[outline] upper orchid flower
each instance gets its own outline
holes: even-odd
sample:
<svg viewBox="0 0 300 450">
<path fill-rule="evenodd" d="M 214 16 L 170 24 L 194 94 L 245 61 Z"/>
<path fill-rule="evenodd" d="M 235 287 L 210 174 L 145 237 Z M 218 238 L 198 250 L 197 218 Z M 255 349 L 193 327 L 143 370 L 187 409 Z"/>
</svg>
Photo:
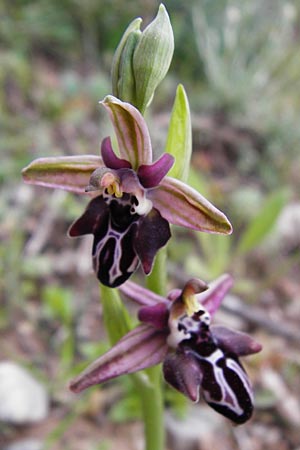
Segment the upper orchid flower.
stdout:
<svg viewBox="0 0 300 450">
<path fill-rule="evenodd" d="M 253 406 L 252 388 L 246 373 L 239 361 L 239 357 L 259 352 L 262 347 L 249 336 L 222 326 L 210 326 L 211 320 L 232 283 L 230 275 L 224 275 L 209 285 L 198 279 L 189 280 L 182 291 L 177 289 L 170 292 L 166 299 L 131 282 L 126 283 L 120 288 L 128 297 L 142 305 L 138 313 L 139 320 L 143 323 L 127 334 L 111 349 L 97 360 L 80 375 L 72 381 L 70 387 L 72 391 L 79 392 L 88 387 L 111 379 L 124 374 L 132 373 L 163 362 L 163 369 L 165 380 L 192 400 L 197 402 L 201 393 L 204 399 L 211 407 L 237 424 L 243 423 L 251 417 Z"/>
<path fill-rule="evenodd" d="M 83 215 L 73 223 L 69 231 L 70 236 L 78 236 L 90 233 L 94 235 L 93 253 L 93 267 L 100 281 L 107 286 L 114 287 L 118 286 L 128 279 L 141 262 L 144 271 L 147 275 L 151 270 L 155 254 L 171 238 L 169 223 L 200 231 L 229 234 L 232 229 L 227 217 L 196 191 L 178 180 L 165 176 L 173 164 L 174 157 L 166 153 L 153 163 L 151 142 L 145 120 L 139 111 L 129 103 L 123 102 L 112 96 L 107 96 L 102 103 L 109 113 L 115 130 L 119 149 L 119 157 L 114 152 L 109 138 L 104 138 L 101 147 L 101 157 L 88 155 L 84 156 L 43 158 L 35 160 L 23 170 L 24 180 L 29 183 L 68 190 L 77 193 L 89 193 L 94 197 L 88 205 Z"/>
</svg>

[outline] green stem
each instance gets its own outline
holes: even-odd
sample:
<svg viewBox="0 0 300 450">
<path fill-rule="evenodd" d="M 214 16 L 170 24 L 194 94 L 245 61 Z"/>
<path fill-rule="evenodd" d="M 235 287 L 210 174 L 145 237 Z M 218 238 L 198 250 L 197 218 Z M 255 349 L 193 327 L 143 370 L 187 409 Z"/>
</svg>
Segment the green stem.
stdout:
<svg viewBox="0 0 300 450">
<path fill-rule="evenodd" d="M 137 386 L 140 395 L 144 424 L 145 446 L 145 450 L 164 450 L 165 446 L 164 418 L 163 398 L 161 384 L 161 366 L 154 366 L 144 371 L 148 376 L 149 383 Z"/>
<path fill-rule="evenodd" d="M 144 375 L 148 375 L 146 379 L 140 373 L 131 375 L 139 393 L 141 399 L 141 403 L 144 421 L 145 444 L 145 450 L 164 450 L 165 446 L 164 423 L 164 407 L 162 391 L 161 374 L 161 366 L 155 366 L 144 371 Z M 130 318 L 117 290 L 100 285 L 101 296 L 103 311 L 103 319 L 111 345 L 115 344 L 120 338 L 130 330 Z M 163 248 L 158 254 L 152 272 L 147 279 L 147 287 L 151 290 L 161 295 L 165 295 L 166 279 L 166 252 Z"/>
<path fill-rule="evenodd" d="M 101 300 L 103 311 L 103 320 L 108 336 L 111 345 L 113 345 L 127 333 L 130 329 L 130 318 L 128 313 L 120 297 L 119 292 L 115 289 L 110 288 L 100 284 L 100 288 Z"/>
<path fill-rule="evenodd" d="M 166 265 L 167 255 L 166 248 L 162 248 L 156 256 L 153 268 L 150 275 L 146 279 L 146 284 L 148 289 L 162 296 L 166 296 L 166 290 L 167 278 Z"/>
<path fill-rule="evenodd" d="M 143 412 L 145 430 L 146 450 L 163 450 L 165 446 L 164 413 L 164 406 L 162 390 L 161 370 L 161 366 L 155 366 L 145 371 L 149 378 L 149 385 L 140 390 L 141 400 Z M 147 278 L 146 282 L 148 289 L 161 295 L 165 295 L 166 285 L 166 249 L 162 249 L 157 255 L 151 274 Z"/>
</svg>

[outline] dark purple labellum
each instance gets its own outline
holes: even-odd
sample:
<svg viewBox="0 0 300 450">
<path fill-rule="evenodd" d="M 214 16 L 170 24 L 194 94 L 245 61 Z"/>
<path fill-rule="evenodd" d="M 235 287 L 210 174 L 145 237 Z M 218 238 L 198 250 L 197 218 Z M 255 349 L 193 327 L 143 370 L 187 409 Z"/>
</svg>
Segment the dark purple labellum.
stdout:
<svg viewBox="0 0 300 450">
<path fill-rule="evenodd" d="M 114 199 L 110 201 L 109 210 L 106 221 L 103 221 L 98 229 L 94 231 L 94 241 L 92 254 L 94 269 L 99 280 L 104 284 L 110 287 L 116 287 L 126 281 L 137 268 L 139 264 L 139 260 L 134 249 L 134 244 L 139 216 L 130 212 L 131 206 L 129 197 L 126 193 L 122 199 Z"/>
<path fill-rule="evenodd" d="M 201 386 L 205 400 L 211 407 L 237 424 L 241 424 L 247 421 L 252 416 L 253 406 L 252 391 L 246 374 L 242 367 L 236 358 L 227 356 L 218 348 L 208 357 L 204 358 L 200 358 L 199 362 L 203 373 L 203 377 Z"/>
<path fill-rule="evenodd" d="M 126 281 L 137 268 L 141 260 L 144 272 L 148 274 L 152 268 L 154 258 L 157 252 L 170 238 L 170 228 L 168 223 L 154 207 L 145 215 L 141 215 L 135 212 L 139 205 L 139 199 L 134 195 L 125 193 L 119 198 L 104 191 L 103 195 L 98 196 L 90 202 L 84 213 L 70 228 L 69 235 L 73 237 L 91 233 L 95 236 L 92 251 L 94 269 L 100 282 L 109 287 L 117 287 Z"/>
<path fill-rule="evenodd" d="M 201 389 L 205 400 L 211 407 L 237 424 L 241 424 L 247 421 L 252 415 L 253 407 L 252 389 L 246 373 L 238 360 L 237 356 L 232 353 L 228 353 L 220 348 L 208 326 L 202 324 L 200 328 L 200 333 L 189 340 L 183 342 L 183 351 L 194 356 L 198 362 L 200 370 L 202 374 Z"/>
<path fill-rule="evenodd" d="M 94 269 L 100 282 L 110 287 L 116 287 L 126 281 L 137 268 L 139 264 L 139 259 L 134 249 L 134 243 L 139 216 L 131 211 L 134 198 L 125 193 L 121 199 L 109 198 L 109 205 L 107 200 L 100 196 L 92 200 L 84 213 L 71 227 L 69 231 L 70 236 L 78 236 L 91 233 L 94 235 L 94 240 L 92 252 Z"/>
</svg>

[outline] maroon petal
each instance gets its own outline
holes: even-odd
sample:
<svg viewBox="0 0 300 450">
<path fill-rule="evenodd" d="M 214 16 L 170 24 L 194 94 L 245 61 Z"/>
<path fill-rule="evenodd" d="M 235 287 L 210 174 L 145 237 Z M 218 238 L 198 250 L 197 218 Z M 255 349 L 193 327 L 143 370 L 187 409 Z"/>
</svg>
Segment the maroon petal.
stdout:
<svg viewBox="0 0 300 450">
<path fill-rule="evenodd" d="M 139 309 L 138 314 L 138 319 L 142 322 L 146 323 L 152 326 L 157 329 L 166 329 L 168 325 L 169 311 L 168 306 L 164 303 L 160 303 L 153 306 L 146 306 Z"/>
<path fill-rule="evenodd" d="M 152 164 L 148 165 L 141 165 L 138 169 L 137 174 L 140 180 L 142 185 L 146 188 L 152 188 L 158 185 L 161 181 L 166 175 L 173 165 L 174 163 L 174 157 L 168 153 L 164 153 L 159 159 Z"/>
<path fill-rule="evenodd" d="M 251 337 L 245 333 L 237 331 L 235 331 L 223 326 L 212 326 L 211 329 L 212 334 L 218 345 L 223 351 L 234 354 L 238 356 L 245 356 L 257 353 L 261 351 L 262 346 Z"/>
<path fill-rule="evenodd" d="M 200 366 L 192 355 L 178 351 L 173 353 L 168 353 L 163 363 L 163 371 L 165 380 L 183 394 L 196 403 L 199 399 L 199 389 L 202 379 L 202 374 Z"/>
<path fill-rule="evenodd" d="M 122 375 L 132 373 L 150 367 L 159 363 L 164 359 L 167 349 L 165 334 L 146 325 L 141 325 L 136 328 L 123 337 L 117 344 L 93 363 L 81 374 L 71 381 L 70 385 L 70 389 L 74 392 L 78 393 L 90 386 L 95 385 Z"/>
<path fill-rule="evenodd" d="M 151 271 L 154 258 L 158 250 L 165 245 L 171 236 L 169 224 L 160 214 L 156 209 L 152 209 L 148 215 L 143 217 L 139 220 L 137 234 L 136 233 L 135 249 L 141 261 L 145 274 L 147 274 Z"/>
<path fill-rule="evenodd" d="M 107 221 L 108 211 L 108 207 L 104 200 L 102 196 L 99 196 L 90 201 L 83 215 L 72 224 L 68 232 L 70 237 L 75 237 L 87 234 L 92 234 L 96 229 L 100 229 Z"/>
<path fill-rule="evenodd" d="M 124 159 L 117 157 L 113 150 L 110 137 L 107 137 L 103 139 L 101 146 L 101 153 L 103 161 L 106 167 L 112 169 L 131 168 L 131 166 L 130 162 Z"/>
</svg>

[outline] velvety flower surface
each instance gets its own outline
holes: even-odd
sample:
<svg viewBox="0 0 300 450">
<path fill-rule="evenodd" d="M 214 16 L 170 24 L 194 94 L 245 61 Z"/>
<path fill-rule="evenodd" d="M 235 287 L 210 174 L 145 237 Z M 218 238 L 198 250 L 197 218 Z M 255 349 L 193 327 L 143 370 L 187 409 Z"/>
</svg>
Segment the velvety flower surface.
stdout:
<svg viewBox="0 0 300 450">
<path fill-rule="evenodd" d="M 175 158 L 166 152 L 157 160 L 153 162 L 152 147 L 149 133 L 145 120 L 138 110 L 129 103 L 123 102 L 112 96 L 107 96 L 102 103 L 108 112 L 115 130 L 118 143 L 118 156 L 113 150 L 110 138 L 104 138 L 101 147 L 101 157 L 90 155 L 69 157 L 43 158 L 34 161 L 23 170 L 23 179 L 29 183 L 68 190 L 77 193 L 86 193 L 93 197 L 82 216 L 70 228 L 69 235 L 75 237 L 86 234 L 94 234 L 94 240 L 92 252 L 94 269 L 99 280 L 107 286 L 116 287 L 125 282 L 141 263 L 145 274 L 150 273 L 156 252 L 165 245 L 171 235 L 169 223 L 204 232 L 231 234 L 232 229 L 227 217 L 196 191 L 178 180 L 166 176 L 173 164 Z"/>
<path fill-rule="evenodd" d="M 253 409 L 253 396 L 251 384 L 245 371 L 238 358 L 261 351 L 261 346 L 249 336 L 222 326 L 211 325 L 211 319 L 232 284 L 230 275 L 224 275 L 209 285 L 198 279 L 191 279 L 182 290 L 171 291 L 166 299 L 131 282 L 126 282 L 121 288 L 122 292 L 141 305 L 138 314 L 139 319 L 142 323 L 126 335 L 111 349 L 92 364 L 81 374 L 70 383 L 71 391 L 79 392 L 88 387 L 111 379 L 121 375 L 135 372 L 162 362 L 164 376 L 166 381 L 193 401 L 198 402 L 201 395 L 212 408 L 237 424 L 243 423 L 251 417 Z"/>
</svg>

